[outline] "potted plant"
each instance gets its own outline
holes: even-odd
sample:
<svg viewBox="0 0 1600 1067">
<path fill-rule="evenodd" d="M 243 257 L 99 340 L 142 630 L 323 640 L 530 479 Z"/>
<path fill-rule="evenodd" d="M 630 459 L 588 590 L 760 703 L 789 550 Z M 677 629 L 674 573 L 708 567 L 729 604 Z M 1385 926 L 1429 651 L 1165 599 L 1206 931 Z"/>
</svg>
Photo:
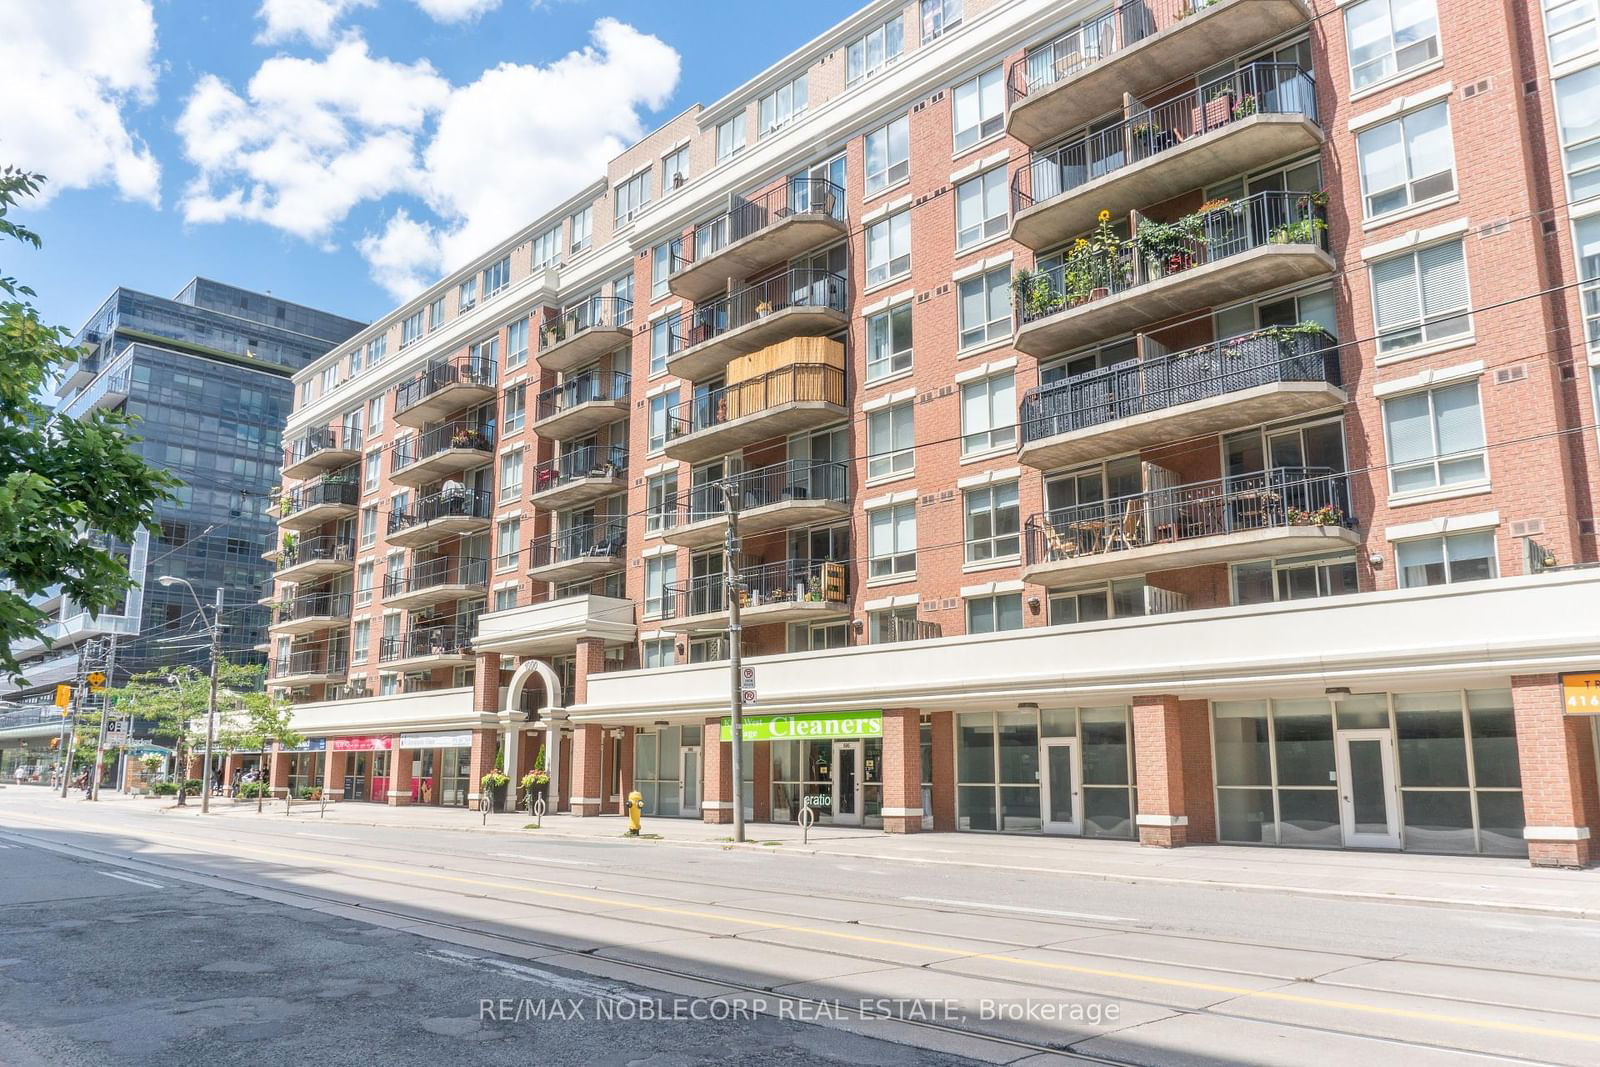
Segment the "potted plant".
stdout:
<svg viewBox="0 0 1600 1067">
<path fill-rule="evenodd" d="M 472 440 L 472 434 L 465 428 L 456 428 L 452 434 L 450 444 L 452 448 L 465 448 L 470 447 Z"/>
<path fill-rule="evenodd" d="M 1315 509 L 1289 508 L 1287 514 L 1290 525 L 1326 527 L 1340 525 L 1344 522 L 1342 511 L 1334 505 L 1328 504 Z"/>
<path fill-rule="evenodd" d="M 1271 244 L 1313 244 L 1320 243 L 1320 234 L 1328 229 L 1326 223 L 1318 217 L 1308 217 L 1278 226 L 1272 232 L 1269 238 Z"/>
<path fill-rule="evenodd" d="M 278 500 L 280 517 L 287 518 L 292 514 L 293 508 L 293 500 L 292 496 L 288 494 L 284 494 Z"/>
<path fill-rule="evenodd" d="M 284 532 L 281 544 L 281 562 L 285 565 L 293 564 L 297 555 L 298 545 L 297 535 L 292 532 Z"/>
<path fill-rule="evenodd" d="M 509 783 L 509 777 L 498 768 L 483 775 L 480 781 L 481 788 L 480 805 L 487 799 L 492 806 L 489 810 L 501 810 L 504 805 L 506 790 Z"/>
<path fill-rule="evenodd" d="M 1252 93 L 1247 93 L 1236 98 L 1233 104 L 1231 115 L 1235 121 L 1248 117 L 1256 113 L 1258 104 L 1256 95 Z"/>
<path fill-rule="evenodd" d="M 1140 157 L 1147 156 L 1170 146 L 1167 134 L 1162 125 L 1147 117 L 1129 127 L 1131 139 L 1139 151 Z"/>
<path fill-rule="evenodd" d="M 522 776 L 519 783 L 522 793 L 522 804 L 531 811 L 536 799 L 545 799 L 547 812 L 549 808 L 548 791 L 550 779 L 548 773 L 543 767 L 543 752 L 542 748 L 535 769 Z"/>
<path fill-rule="evenodd" d="M 563 340 L 565 335 L 564 324 L 559 319 L 542 325 L 541 335 L 544 346 L 548 347 Z"/>
<path fill-rule="evenodd" d="M 773 311 L 770 301 L 762 300 L 757 303 L 754 310 L 757 317 L 763 318 Z"/>
<path fill-rule="evenodd" d="M 1234 105 L 1234 86 L 1230 83 L 1224 83 L 1216 87 L 1204 102 L 1203 107 L 1192 108 L 1192 128 L 1194 133 L 1202 133 L 1226 124 L 1230 119 Z"/>
</svg>

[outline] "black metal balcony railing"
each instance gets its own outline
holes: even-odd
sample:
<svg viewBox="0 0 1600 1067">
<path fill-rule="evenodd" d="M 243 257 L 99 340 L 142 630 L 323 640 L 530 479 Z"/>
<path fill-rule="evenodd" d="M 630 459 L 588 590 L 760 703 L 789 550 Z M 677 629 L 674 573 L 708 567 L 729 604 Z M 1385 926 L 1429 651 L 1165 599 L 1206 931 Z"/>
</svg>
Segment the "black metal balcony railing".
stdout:
<svg viewBox="0 0 1600 1067">
<path fill-rule="evenodd" d="M 844 375 L 842 369 L 819 363 L 801 363 L 784 367 L 750 379 L 706 392 L 668 410 L 668 437 L 672 439 L 711 428 L 785 404 L 801 402 L 822 402 L 843 406 L 845 394 Z"/>
<path fill-rule="evenodd" d="M 453 656 L 471 654 L 472 640 L 476 631 L 476 615 L 467 620 L 450 625 L 431 626 L 409 631 L 396 636 L 380 638 L 378 646 L 378 659 L 380 663 L 431 656 Z"/>
<path fill-rule="evenodd" d="M 1027 564 L 1056 562 L 1217 535 L 1296 526 L 1353 527 L 1346 474 L 1326 468 L 1293 467 L 1173 486 L 1060 509 L 1030 518 L 1026 524 Z"/>
<path fill-rule="evenodd" d="M 1178 352 L 1125 362 L 1076 375 L 1027 392 L 1019 408 L 1023 444 L 1192 402 L 1220 397 L 1243 390 L 1283 382 L 1321 382 L 1337 386 L 1342 382 L 1336 339 L 1321 329 L 1308 324 L 1290 328 L 1271 328 Z"/>
<path fill-rule="evenodd" d="M 745 568 L 740 574 L 741 607 L 757 607 L 779 604 L 818 603 L 843 604 L 848 596 L 848 564 L 795 558 Z M 665 591 L 668 617 L 684 617 L 720 613 L 727 609 L 727 585 L 724 574 L 718 573 L 667 586 Z M 846 578 L 831 588 L 827 577 L 836 570 Z"/>
<path fill-rule="evenodd" d="M 395 413 L 400 414 L 436 393 L 455 385 L 461 384 L 494 387 L 497 376 L 497 365 L 493 359 L 476 356 L 459 356 L 432 363 L 419 374 L 395 387 Z"/>
<path fill-rule="evenodd" d="M 684 342 L 686 346 L 693 346 L 753 322 L 767 315 L 793 307 L 827 308 L 841 312 L 845 310 L 847 295 L 845 279 L 840 275 L 818 269 L 796 268 L 717 300 L 697 304 L 693 309 Z"/>
<path fill-rule="evenodd" d="M 387 598 L 445 586 L 480 586 L 486 583 L 488 571 L 488 560 L 478 558 L 448 556 L 385 572 L 382 595 Z"/>
<path fill-rule="evenodd" d="M 396 472 L 446 451 L 464 449 L 485 452 L 493 451 L 493 421 L 452 421 L 433 428 L 423 433 L 399 440 L 391 448 L 390 471 Z"/>
<path fill-rule="evenodd" d="M 1310 73 L 1293 64 L 1261 62 L 1244 66 L 1195 90 L 1037 157 L 1015 172 L 1012 182 L 1012 210 L 1014 214 L 1068 193 L 1092 181 L 1175 148 L 1189 140 L 1259 114 L 1298 114 L 1316 122 L 1315 86 Z"/>
<path fill-rule="evenodd" d="M 626 544 L 626 520 L 616 519 L 583 525 L 538 539 L 530 543 L 527 550 L 529 570 L 586 559 L 605 561 L 623 554 Z"/>
<path fill-rule="evenodd" d="M 493 511 L 493 496 L 490 492 L 461 490 L 442 491 L 419 499 L 406 508 L 391 511 L 387 523 L 387 534 L 391 535 L 412 527 L 428 523 L 441 518 L 458 517 L 488 520 Z"/>
<path fill-rule="evenodd" d="M 777 503 L 801 500 L 821 500 L 845 502 L 848 492 L 848 465 L 836 462 L 811 462 L 794 460 L 782 462 L 743 473 L 733 478 L 734 490 L 743 511 Z M 719 482 L 693 486 L 682 501 L 682 514 L 677 522 L 690 523 L 724 515 L 726 501 Z"/>
<path fill-rule="evenodd" d="M 543 420 L 586 403 L 625 400 L 629 394 L 632 375 L 619 371 L 604 372 L 586 371 L 538 394 L 536 399 L 535 421 Z"/>
<path fill-rule="evenodd" d="M 274 678 L 309 675 L 338 675 L 346 672 L 348 665 L 348 654 L 346 649 L 325 649 L 319 648 L 294 652 L 276 657 L 273 663 Z"/>
<path fill-rule="evenodd" d="M 354 466 L 343 469 L 287 492 L 280 500 L 280 516 L 287 518 L 317 506 L 332 504 L 355 506 L 359 502 L 360 490 Z"/>
<path fill-rule="evenodd" d="M 1327 230 L 1321 192 L 1267 191 L 1215 207 L 1194 219 L 1199 237 L 1181 239 L 1156 255 L 1141 255 L 1136 239 L 1122 243 L 1110 255 L 1059 264 L 1034 276 L 1034 292 L 1017 294 L 1015 312 L 1018 328 L 1100 297 L 1125 292 L 1237 255 L 1274 245 L 1294 245 L 1324 248 Z M 1088 276 L 1083 278 L 1067 275 L 1069 265 Z"/>
<path fill-rule="evenodd" d="M 343 562 L 354 562 L 354 538 L 325 535 L 304 539 L 298 539 L 286 533 L 282 540 L 278 563 L 280 570 L 303 564 L 326 561 Z"/>
<path fill-rule="evenodd" d="M 619 446 L 585 445 L 567 451 L 555 458 L 542 462 L 535 467 L 533 477 L 534 492 L 541 492 L 584 478 L 617 478 L 623 475 L 627 467 L 628 449 Z"/>
<path fill-rule="evenodd" d="M 1209 6 L 1214 0 L 1126 0 L 1113 8 L 1079 24 L 1060 36 L 1032 50 L 1012 65 L 1008 77 L 1008 107 L 1076 76 L 1102 60 L 1165 29 Z"/>
<path fill-rule="evenodd" d="M 540 328 L 539 351 L 544 351 L 587 330 L 598 328 L 613 329 L 625 327 L 631 323 L 634 303 L 629 298 L 595 295 L 567 309 L 557 318 L 548 321 Z"/>
<path fill-rule="evenodd" d="M 279 605 L 274 614 L 274 622 L 280 624 L 315 618 L 348 618 L 352 607 L 351 595 L 347 593 L 315 592 L 297 596 Z"/>
<path fill-rule="evenodd" d="M 728 211 L 695 227 L 690 237 L 682 242 L 680 252 L 674 256 L 673 271 L 709 257 L 727 247 L 785 219 L 802 214 L 823 214 L 843 222 L 846 216 L 844 189 L 837 184 L 824 178 L 796 177 L 767 192 L 741 201 Z"/>
<path fill-rule="evenodd" d="M 362 444 L 362 432 L 352 427 L 318 427 L 304 434 L 284 450 L 284 467 L 304 461 L 319 452 L 336 449 L 359 451 Z"/>
</svg>

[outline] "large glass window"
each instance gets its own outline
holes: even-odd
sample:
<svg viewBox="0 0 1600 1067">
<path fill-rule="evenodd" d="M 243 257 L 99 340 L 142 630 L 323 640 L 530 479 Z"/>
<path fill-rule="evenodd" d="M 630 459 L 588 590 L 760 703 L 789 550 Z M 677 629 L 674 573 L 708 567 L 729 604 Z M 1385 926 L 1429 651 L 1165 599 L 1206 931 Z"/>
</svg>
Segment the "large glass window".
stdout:
<svg viewBox="0 0 1600 1067">
<path fill-rule="evenodd" d="M 1130 727 L 1125 707 L 1093 708 L 961 713 L 957 717 L 957 826 L 963 830 L 1037 832 L 1042 829 L 1040 784 L 1040 736 L 1077 736 L 1082 770 L 1082 832 L 1085 837 L 1133 837 L 1134 789 Z"/>
<path fill-rule="evenodd" d="M 984 597 L 973 597 L 966 600 L 967 633 L 980 634 L 1023 629 L 1021 592 Z"/>
<path fill-rule="evenodd" d="M 963 16 L 963 0 L 922 0 L 920 5 L 922 44 L 927 44 L 960 24 Z"/>
<path fill-rule="evenodd" d="M 1400 583 L 1403 588 L 1430 586 L 1493 578 L 1497 571 L 1493 531 L 1476 531 L 1397 542 L 1396 547 L 1397 567 L 1400 573 Z"/>
<path fill-rule="evenodd" d="M 746 114 L 741 112 L 716 126 L 716 161 L 720 164 L 745 148 Z"/>
<path fill-rule="evenodd" d="M 650 170 L 646 169 L 617 184 L 614 190 L 614 224 L 619 227 L 631 222 L 637 213 L 650 203 L 651 197 Z"/>
<path fill-rule="evenodd" d="M 764 137 L 779 130 L 805 112 L 808 102 L 808 76 L 803 74 L 792 81 L 780 86 L 772 92 L 760 98 L 758 106 L 758 137 Z"/>
<path fill-rule="evenodd" d="M 1012 331 L 1011 308 L 1011 285 L 1009 268 L 1002 267 L 962 281 L 959 285 L 959 348 L 964 350 L 1009 338 Z"/>
<path fill-rule="evenodd" d="M 973 563 L 1018 557 L 1020 551 L 1018 482 L 967 490 L 964 495 L 966 562 Z"/>
<path fill-rule="evenodd" d="M 956 152 L 962 152 L 1001 132 L 1004 125 L 1004 90 L 1002 69 L 997 67 L 957 86 L 954 91 L 952 108 L 954 145 Z"/>
<path fill-rule="evenodd" d="M 676 582 L 676 557 L 670 554 L 651 557 L 645 560 L 645 593 L 644 614 L 645 618 L 663 618 L 671 607 L 667 587 Z"/>
<path fill-rule="evenodd" d="M 1586 338 L 1590 349 L 1600 351 L 1600 214 L 1583 219 L 1577 223 L 1575 229 L 1579 276 L 1581 281 L 1580 298 Z"/>
<path fill-rule="evenodd" d="M 1466 335 L 1471 332 L 1470 301 L 1463 243 L 1458 239 L 1374 262 L 1370 269 L 1375 324 L 1379 337 L 1379 352 L 1385 355 Z"/>
<path fill-rule="evenodd" d="M 907 274 L 911 271 L 911 211 L 904 210 L 872 224 L 866 230 L 867 286 L 871 288 Z"/>
<path fill-rule="evenodd" d="M 869 577 L 874 578 L 914 575 L 916 570 L 916 505 L 913 500 L 902 504 L 868 512 L 869 534 Z"/>
<path fill-rule="evenodd" d="M 915 465 L 914 436 L 914 404 L 910 401 L 868 413 L 868 479 L 879 479 L 911 472 Z"/>
<path fill-rule="evenodd" d="M 868 196 L 905 180 L 909 173 L 909 119 L 903 115 L 885 125 L 868 133 L 865 139 L 865 189 Z"/>
<path fill-rule="evenodd" d="M 904 46 L 904 33 L 903 16 L 897 15 L 851 42 L 847 49 L 847 89 L 875 74 L 896 60 L 902 54 Z"/>
<path fill-rule="evenodd" d="M 1353 555 L 1340 554 L 1256 561 L 1235 565 L 1232 569 L 1233 603 L 1252 604 L 1342 595 L 1358 591 L 1356 561 Z"/>
<path fill-rule="evenodd" d="M 964 384 L 961 388 L 962 454 L 969 455 L 1014 445 L 1016 437 L 1015 375 L 1010 373 Z"/>
<path fill-rule="evenodd" d="M 1560 133 L 1570 201 L 1574 203 L 1600 194 L 1600 65 L 1594 65 L 1557 80 L 1555 84 Z"/>
<path fill-rule="evenodd" d="M 1552 66 L 1566 63 L 1600 47 L 1600 0 L 1543 0 L 1549 56 Z"/>
<path fill-rule="evenodd" d="M 1007 229 L 1007 203 L 1006 168 L 1001 166 L 963 182 L 956 187 L 957 245 L 958 252 L 1004 234 Z M 1009 279 L 1006 289 L 1009 295 Z"/>
<path fill-rule="evenodd" d="M 1483 423 L 1476 380 L 1386 400 L 1383 409 L 1389 456 L 1391 492 L 1398 494 L 1482 482 L 1488 478 Z"/>
<path fill-rule="evenodd" d="M 1453 146 L 1446 102 L 1435 104 L 1365 130 L 1358 136 L 1357 145 L 1367 218 L 1373 218 L 1448 195 L 1455 190 Z"/>
<path fill-rule="evenodd" d="M 869 383 L 911 368 L 913 357 L 912 304 L 907 302 L 869 316 L 867 323 L 867 349 L 866 378 Z"/>
<path fill-rule="evenodd" d="M 1352 76 L 1352 89 L 1358 91 L 1429 63 L 1440 55 L 1438 24 L 1435 0 L 1362 0 L 1344 7 L 1344 16 Z"/>
</svg>

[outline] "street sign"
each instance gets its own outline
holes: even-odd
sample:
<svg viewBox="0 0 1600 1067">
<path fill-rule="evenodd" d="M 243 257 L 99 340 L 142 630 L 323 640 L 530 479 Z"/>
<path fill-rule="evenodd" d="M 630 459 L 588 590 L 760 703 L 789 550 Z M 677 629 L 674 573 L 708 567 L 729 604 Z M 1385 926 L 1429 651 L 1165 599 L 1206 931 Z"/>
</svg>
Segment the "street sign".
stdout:
<svg viewBox="0 0 1600 1067">
<path fill-rule="evenodd" d="M 1560 676 L 1563 689 L 1563 699 L 1567 715 L 1600 715 L 1600 673 L 1567 673 Z"/>
<path fill-rule="evenodd" d="M 753 688 L 741 688 L 741 702 L 744 707 L 749 707 L 754 705 L 757 700 L 757 691 Z"/>
<path fill-rule="evenodd" d="M 753 687 L 755 682 L 755 669 L 750 666 L 743 666 L 741 670 L 741 684 L 748 687 Z"/>
<path fill-rule="evenodd" d="M 85 676 L 90 693 L 100 693 L 104 691 L 106 684 L 106 674 L 102 671 L 92 671 Z"/>
</svg>

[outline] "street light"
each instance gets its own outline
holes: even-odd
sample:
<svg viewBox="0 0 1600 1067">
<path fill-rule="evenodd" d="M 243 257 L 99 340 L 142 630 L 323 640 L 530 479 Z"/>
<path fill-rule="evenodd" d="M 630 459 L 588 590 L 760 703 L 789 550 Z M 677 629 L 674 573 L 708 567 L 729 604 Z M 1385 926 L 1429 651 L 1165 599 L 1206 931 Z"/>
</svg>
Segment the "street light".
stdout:
<svg viewBox="0 0 1600 1067">
<path fill-rule="evenodd" d="M 213 620 L 209 624 L 211 641 L 210 646 L 209 692 L 206 739 L 204 753 L 201 804 L 202 813 L 208 813 L 211 784 L 215 719 L 217 707 L 221 628 L 220 623 L 220 613 L 224 598 L 224 590 L 219 586 L 216 592 L 216 600 Z M 186 579 L 163 574 L 156 580 L 165 588 L 181 583 L 188 589 L 196 604 L 201 620 L 205 622 L 205 611 L 192 584 Z M 184 796 L 184 786 L 180 784 L 179 795 L 181 804 Z M 185 781 L 187 776 L 185 767 L 183 771 Z"/>
</svg>

